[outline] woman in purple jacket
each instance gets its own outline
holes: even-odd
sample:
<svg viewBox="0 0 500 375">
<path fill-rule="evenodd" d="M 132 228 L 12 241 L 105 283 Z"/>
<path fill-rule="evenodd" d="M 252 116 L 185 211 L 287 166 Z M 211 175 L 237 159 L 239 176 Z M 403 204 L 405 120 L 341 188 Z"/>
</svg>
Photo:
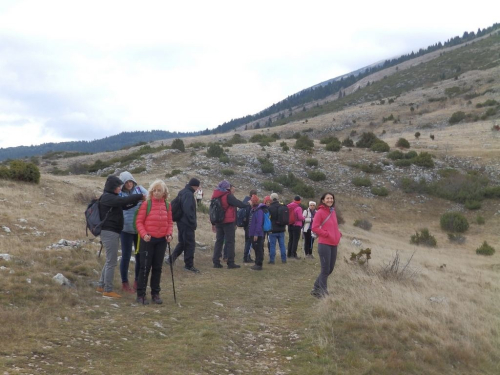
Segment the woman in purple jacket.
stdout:
<svg viewBox="0 0 500 375">
<path fill-rule="evenodd" d="M 255 264 L 250 268 L 253 270 L 262 270 L 263 259 L 264 255 L 264 233 L 263 228 L 264 214 L 263 210 L 267 210 L 267 205 L 263 203 L 259 204 L 259 199 L 257 195 L 252 195 L 250 200 L 252 207 L 250 214 L 249 234 L 255 253 Z"/>
</svg>

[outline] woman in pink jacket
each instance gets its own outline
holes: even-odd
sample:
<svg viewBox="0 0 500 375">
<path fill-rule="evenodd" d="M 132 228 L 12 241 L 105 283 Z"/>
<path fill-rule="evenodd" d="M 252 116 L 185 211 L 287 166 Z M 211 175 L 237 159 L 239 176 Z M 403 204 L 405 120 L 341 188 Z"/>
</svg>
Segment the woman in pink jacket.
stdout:
<svg viewBox="0 0 500 375">
<path fill-rule="evenodd" d="M 162 303 L 160 296 L 160 284 L 162 269 L 167 243 L 172 240 L 173 225 L 171 207 L 167 200 L 168 194 L 168 189 L 165 183 L 160 180 L 156 180 L 151 185 L 148 192 L 148 200 L 142 204 L 137 214 L 136 223 L 137 230 L 141 238 L 139 248 L 140 266 L 137 289 L 137 302 L 145 305 L 150 303 L 146 298 L 146 290 L 148 278 L 151 270 L 151 282 L 150 282 L 152 302 L 158 304 Z"/>
<path fill-rule="evenodd" d="M 327 281 L 329 276 L 333 271 L 335 265 L 337 254 L 337 246 L 339 243 L 342 235 L 338 228 L 338 224 L 335 209 L 335 199 L 333 193 L 327 192 L 321 197 L 319 207 L 315 215 L 312 226 L 312 232 L 318 237 L 318 254 L 320 258 L 321 267 L 321 271 L 314 284 L 311 294 L 317 298 L 321 298 L 328 295 Z"/>
</svg>

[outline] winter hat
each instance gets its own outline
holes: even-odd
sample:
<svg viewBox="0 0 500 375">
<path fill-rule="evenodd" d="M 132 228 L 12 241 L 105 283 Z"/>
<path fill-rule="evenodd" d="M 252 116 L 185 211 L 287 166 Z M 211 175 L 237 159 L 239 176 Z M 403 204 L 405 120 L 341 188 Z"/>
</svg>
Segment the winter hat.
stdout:
<svg viewBox="0 0 500 375">
<path fill-rule="evenodd" d="M 117 187 L 121 187 L 123 184 L 122 179 L 121 181 L 118 177 L 111 175 L 109 176 L 108 176 L 105 184 L 104 191 L 109 192 L 114 192 L 114 191 Z"/>
<path fill-rule="evenodd" d="M 264 197 L 263 202 L 265 205 L 268 201 L 272 201 L 270 197 L 271 196 L 267 196 L 265 197 Z"/>
<path fill-rule="evenodd" d="M 276 200 L 277 202 L 278 198 L 278 194 L 276 193 L 272 193 L 270 196 L 270 197 L 273 201 Z"/>
<path fill-rule="evenodd" d="M 225 192 L 226 191 L 229 189 L 230 189 L 230 183 L 228 181 L 224 180 L 218 184 L 218 190 Z"/>
<path fill-rule="evenodd" d="M 316 202 L 312 201 L 309 201 L 309 205 L 316 205 Z"/>
<path fill-rule="evenodd" d="M 188 184 L 189 186 L 198 187 L 200 186 L 200 182 L 199 180 L 195 178 L 191 178 Z"/>
<path fill-rule="evenodd" d="M 256 195 L 252 195 L 251 199 L 250 200 L 253 206 L 255 206 L 259 204 L 259 200 L 260 201 L 258 196 Z"/>
<path fill-rule="evenodd" d="M 294 197 L 294 201 L 296 201 L 300 202 L 301 201 L 301 197 L 298 195 Z"/>
</svg>

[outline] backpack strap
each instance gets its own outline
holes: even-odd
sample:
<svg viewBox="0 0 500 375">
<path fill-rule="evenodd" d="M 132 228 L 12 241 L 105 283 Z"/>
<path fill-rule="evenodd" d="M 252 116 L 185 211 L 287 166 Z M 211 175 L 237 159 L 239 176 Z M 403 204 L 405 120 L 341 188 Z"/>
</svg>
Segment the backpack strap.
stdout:
<svg viewBox="0 0 500 375">
<path fill-rule="evenodd" d="M 147 209 L 146 216 L 149 215 L 149 214 L 151 210 L 152 204 L 151 200 L 148 200 L 147 203 Z M 169 207 L 169 202 L 166 200 L 165 199 L 165 203 L 167 211 L 168 213 Z"/>
</svg>

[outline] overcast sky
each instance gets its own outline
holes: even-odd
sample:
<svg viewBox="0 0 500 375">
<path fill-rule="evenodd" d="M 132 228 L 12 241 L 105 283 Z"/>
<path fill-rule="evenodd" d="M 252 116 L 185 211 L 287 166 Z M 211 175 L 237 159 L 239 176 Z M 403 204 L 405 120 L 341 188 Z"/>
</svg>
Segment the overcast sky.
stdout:
<svg viewBox="0 0 500 375">
<path fill-rule="evenodd" d="M 333 1 L 216 1 L 91 1 L 52 0 L 14 1 L 0 0 L 0 147 L 6 147 L 75 140 L 92 140 L 126 131 L 147 130 L 194 131 L 213 128 L 232 119 L 256 113 L 298 91 L 381 60 L 398 56 L 479 28 L 483 29 L 498 21 L 491 2 L 477 1 L 466 6 L 426 0 L 413 3 L 394 1 L 346 2 L 340 6 Z"/>
</svg>

